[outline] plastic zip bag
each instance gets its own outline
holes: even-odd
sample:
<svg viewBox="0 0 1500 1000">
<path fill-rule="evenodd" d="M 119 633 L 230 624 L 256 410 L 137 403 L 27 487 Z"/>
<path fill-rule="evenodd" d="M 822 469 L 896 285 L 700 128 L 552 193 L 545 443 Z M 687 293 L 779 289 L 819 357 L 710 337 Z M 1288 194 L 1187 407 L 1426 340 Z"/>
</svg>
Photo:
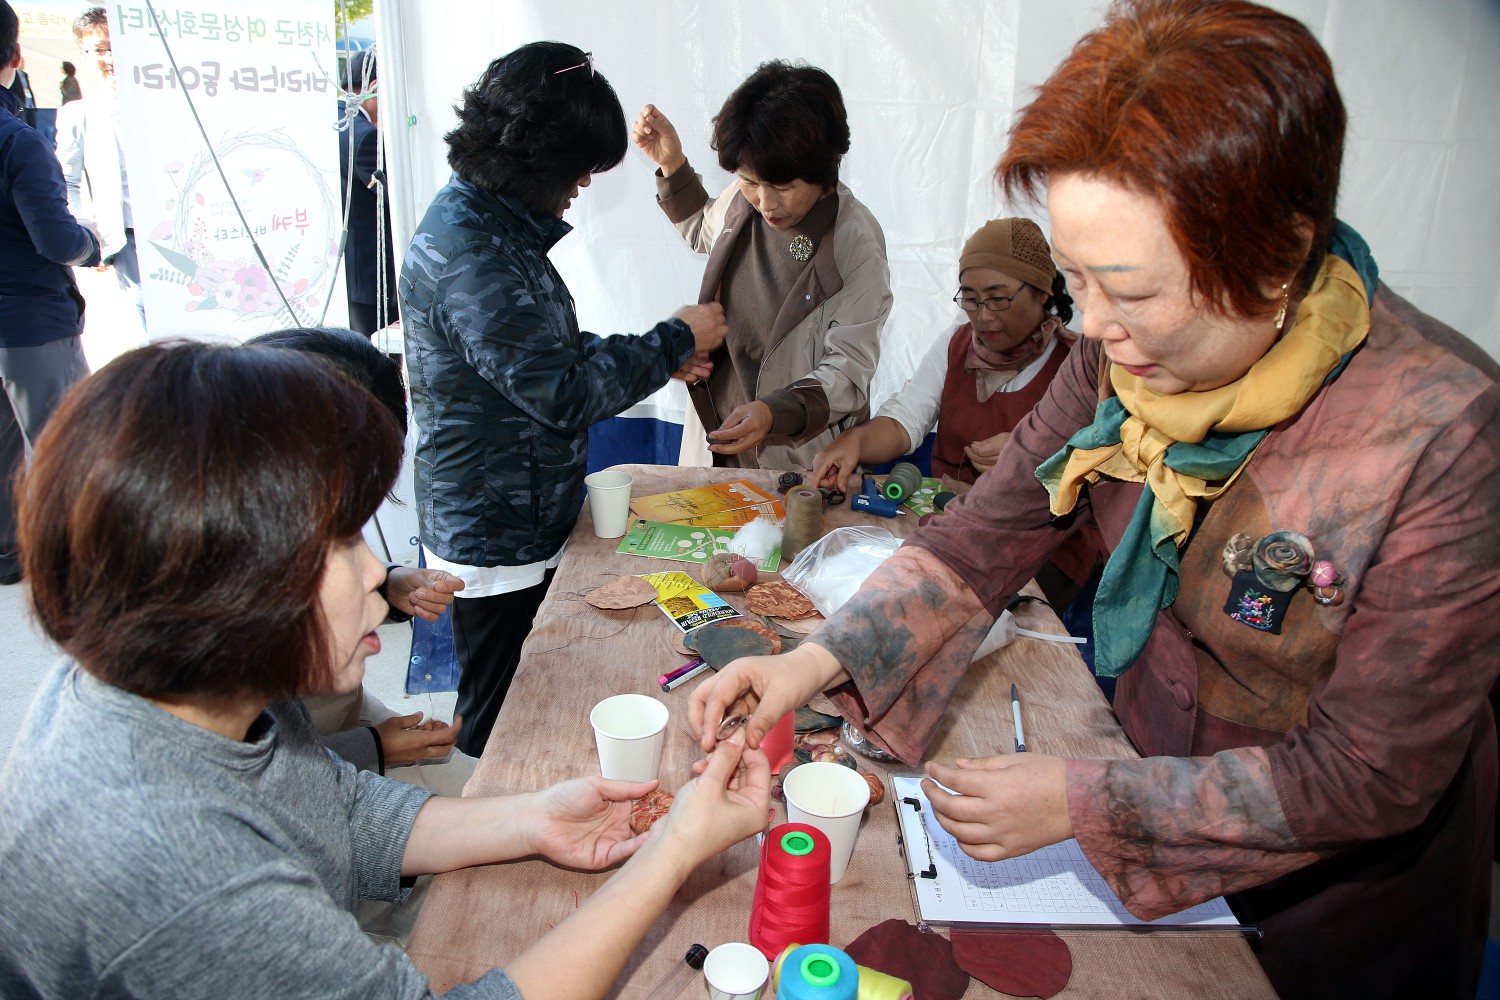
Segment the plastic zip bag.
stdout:
<svg viewBox="0 0 1500 1000">
<path fill-rule="evenodd" d="M 782 574 L 782 578 L 806 596 L 825 617 L 830 617 L 849 600 L 874 570 L 899 548 L 902 541 L 883 528 L 860 526 L 836 528 L 802 551 Z M 975 660 L 1007 645 L 1016 635 L 1015 620 L 1009 611 L 1004 610 L 974 654 Z"/>
</svg>

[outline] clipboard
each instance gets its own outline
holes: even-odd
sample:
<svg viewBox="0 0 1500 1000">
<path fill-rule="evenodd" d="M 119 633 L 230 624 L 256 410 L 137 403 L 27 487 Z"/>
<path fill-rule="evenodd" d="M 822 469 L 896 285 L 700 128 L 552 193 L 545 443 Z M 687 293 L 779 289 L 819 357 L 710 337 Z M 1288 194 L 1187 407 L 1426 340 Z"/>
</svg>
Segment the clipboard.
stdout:
<svg viewBox="0 0 1500 1000">
<path fill-rule="evenodd" d="M 934 925 L 1081 929 L 1122 928 L 1136 930 L 1205 931 L 1257 935 L 1258 928 L 1240 922 L 1222 896 L 1150 922 L 1129 913 L 1073 839 L 1020 857 L 998 862 L 981 862 L 964 854 L 953 837 L 939 826 L 920 783 L 921 776 L 892 776 L 894 806 L 906 870 L 919 920 Z"/>
</svg>

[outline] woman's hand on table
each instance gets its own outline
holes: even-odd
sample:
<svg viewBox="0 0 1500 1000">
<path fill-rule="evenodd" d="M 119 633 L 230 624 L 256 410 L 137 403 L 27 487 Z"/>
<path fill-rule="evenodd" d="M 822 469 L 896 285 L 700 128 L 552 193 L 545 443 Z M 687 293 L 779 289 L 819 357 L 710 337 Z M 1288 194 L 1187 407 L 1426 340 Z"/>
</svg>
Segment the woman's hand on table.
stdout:
<svg viewBox="0 0 1500 1000">
<path fill-rule="evenodd" d="M 706 752 L 715 749 L 719 727 L 724 719 L 749 713 L 753 718 L 744 728 L 747 746 L 758 748 L 763 738 L 782 717 L 807 703 L 813 696 L 848 679 L 848 675 L 830 652 L 814 643 L 805 642 L 796 649 L 782 655 L 745 657 L 732 662 L 694 689 L 689 702 L 690 725 L 700 736 L 700 745 Z"/>
<path fill-rule="evenodd" d="M 695 340 L 695 350 L 697 354 L 706 355 L 721 346 L 728 333 L 722 305 L 716 302 L 684 306 L 672 315 L 688 324 Z"/>
<path fill-rule="evenodd" d="M 393 567 L 388 572 L 385 591 L 388 604 L 399 613 L 419 617 L 430 622 L 436 621 L 453 602 L 455 593 L 464 589 L 464 582 L 458 577 L 445 571 L 427 568 Z"/>
<path fill-rule="evenodd" d="M 374 726 L 380 740 L 382 757 L 387 767 L 407 765 L 426 760 L 445 758 L 451 751 L 462 726 L 462 716 L 456 716 L 451 724 L 435 719 L 424 721 L 421 711 L 405 716 L 394 716 Z"/>
<path fill-rule="evenodd" d="M 811 473 L 810 484 L 814 486 L 841 490 L 844 477 L 856 470 L 860 461 L 860 427 L 855 427 L 844 432 L 815 456 Z"/>
<path fill-rule="evenodd" d="M 714 366 L 707 351 L 701 351 L 696 353 L 684 363 L 680 369 L 672 374 L 672 378 L 681 380 L 690 385 L 707 380 L 711 375 Z"/>
<path fill-rule="evenodd" d="M 516 807 L 525 810 L 530 825 L 529 840 L 532 851 L 560 865 L 587 870 L 604 869 L 624 861 L 640 847 L 647 835 L 634 835 L 629 827 L 632 803 L 657 787 L 657 782 L 628 782 L 589 777 L 563 782 L 534 793 L 527 802 Z"/>
<path fill-rule="evenodd" d="M 1034 753 L 1016 753 L 976 759 L 958 759 L 954 768 L 930 761 L 925 766 L 930 779 L 922 783 L 940 825 L 954 837 L 965 852 L 980 861 L 995 861 L 1023 855 L 1074 836 L 1066 798 L 1065 759 Z M 957 794 L 949 794 L 934 784 L 934 780 Z"/>
<path fill-rule="evenodd" d="M 669 119 L 653 105 L 647 103 L 633 121 L 630 132 L 631 141 L 647 155 L 661 170 L 664 177 L 669 177 L 686 163 L 677 131 Z"/>
<path fill-rule="evenodd" d="M 650 836 L 659 834 L 663 842 L 673 844 L 672 853 L 683 852 L 694 867 L 728 847 L 765 828 L 770 807 L 770 769 L 763 750 L 747 748 L 740 739 L 732 739 L 718 744 L 711 755 L 697 769 L 698 775 L 677 791 L 670 812 L 654 826 Z"/>
<path fill-rule="evenodd" d="M 772 429 L 773 416 L 769 406 L 762 401 L 754 400 L 735 408 L 717 430 L 710 432 L 707 436 L 710 451 L 718 454 L 735 455 L 751 450 L 763 442 Z"/>
<path fill-rule="evenodd" d="M 1001 432 L 991 437 L 965 445 L 964 451 L 965 456 L 976 471 L 982 474 L 992 468 L 996 463 L 1000 453 L 1011 436 L 1011 432 Z"/>
</svg>

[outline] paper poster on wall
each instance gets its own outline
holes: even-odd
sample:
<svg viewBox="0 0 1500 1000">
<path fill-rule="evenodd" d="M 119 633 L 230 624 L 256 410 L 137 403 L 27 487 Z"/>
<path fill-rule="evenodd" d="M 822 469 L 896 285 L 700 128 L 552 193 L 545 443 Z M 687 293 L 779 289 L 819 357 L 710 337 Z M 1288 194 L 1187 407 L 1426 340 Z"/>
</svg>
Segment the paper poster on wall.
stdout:
<svg viewBox="0 0 1500 1000">
<path fill-rule="evenodd" d="M 127 170 L 149 330 L 152 338 L 182 335 L 245 339 L 277 328 L 347 322 L 347 307 L 338 255 L 342 214 L 339 177 L 336 62 L 331 4 L 304 0 L 263 0 L 247 15 L 245 5 L 224 0 L 194 0 L 189 5 L 155 5 L 155 20 L 144 2 L 108 6 Z"/>
</svg>

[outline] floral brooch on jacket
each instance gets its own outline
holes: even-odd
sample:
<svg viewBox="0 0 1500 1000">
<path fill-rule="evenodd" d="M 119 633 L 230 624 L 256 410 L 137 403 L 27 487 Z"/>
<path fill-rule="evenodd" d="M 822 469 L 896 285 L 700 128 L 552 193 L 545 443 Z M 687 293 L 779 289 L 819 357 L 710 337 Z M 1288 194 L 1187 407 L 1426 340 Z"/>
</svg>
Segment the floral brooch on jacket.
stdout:
<svg viewBox="0 0 1500 1000">
<path fill-rule="evenodd" d="M 1293 596 L 1299 588 L 1306 587 L 1319 605 L 1338 606 L 1346 600 L 1343 588 L 1347 581 L 1330 560 L 1317 560 L 1312 542 L 1305 535 L 1292 531 L 1274 531 L 1255 541 L 1246 533 L 1235 534 L 1227 542 L 1222 555 L 1223 569 L 1233 582 L 1224 609 L 1231 619 L 1262 631 L 1280 635 L 1282 623 Z"/>
</svg>

